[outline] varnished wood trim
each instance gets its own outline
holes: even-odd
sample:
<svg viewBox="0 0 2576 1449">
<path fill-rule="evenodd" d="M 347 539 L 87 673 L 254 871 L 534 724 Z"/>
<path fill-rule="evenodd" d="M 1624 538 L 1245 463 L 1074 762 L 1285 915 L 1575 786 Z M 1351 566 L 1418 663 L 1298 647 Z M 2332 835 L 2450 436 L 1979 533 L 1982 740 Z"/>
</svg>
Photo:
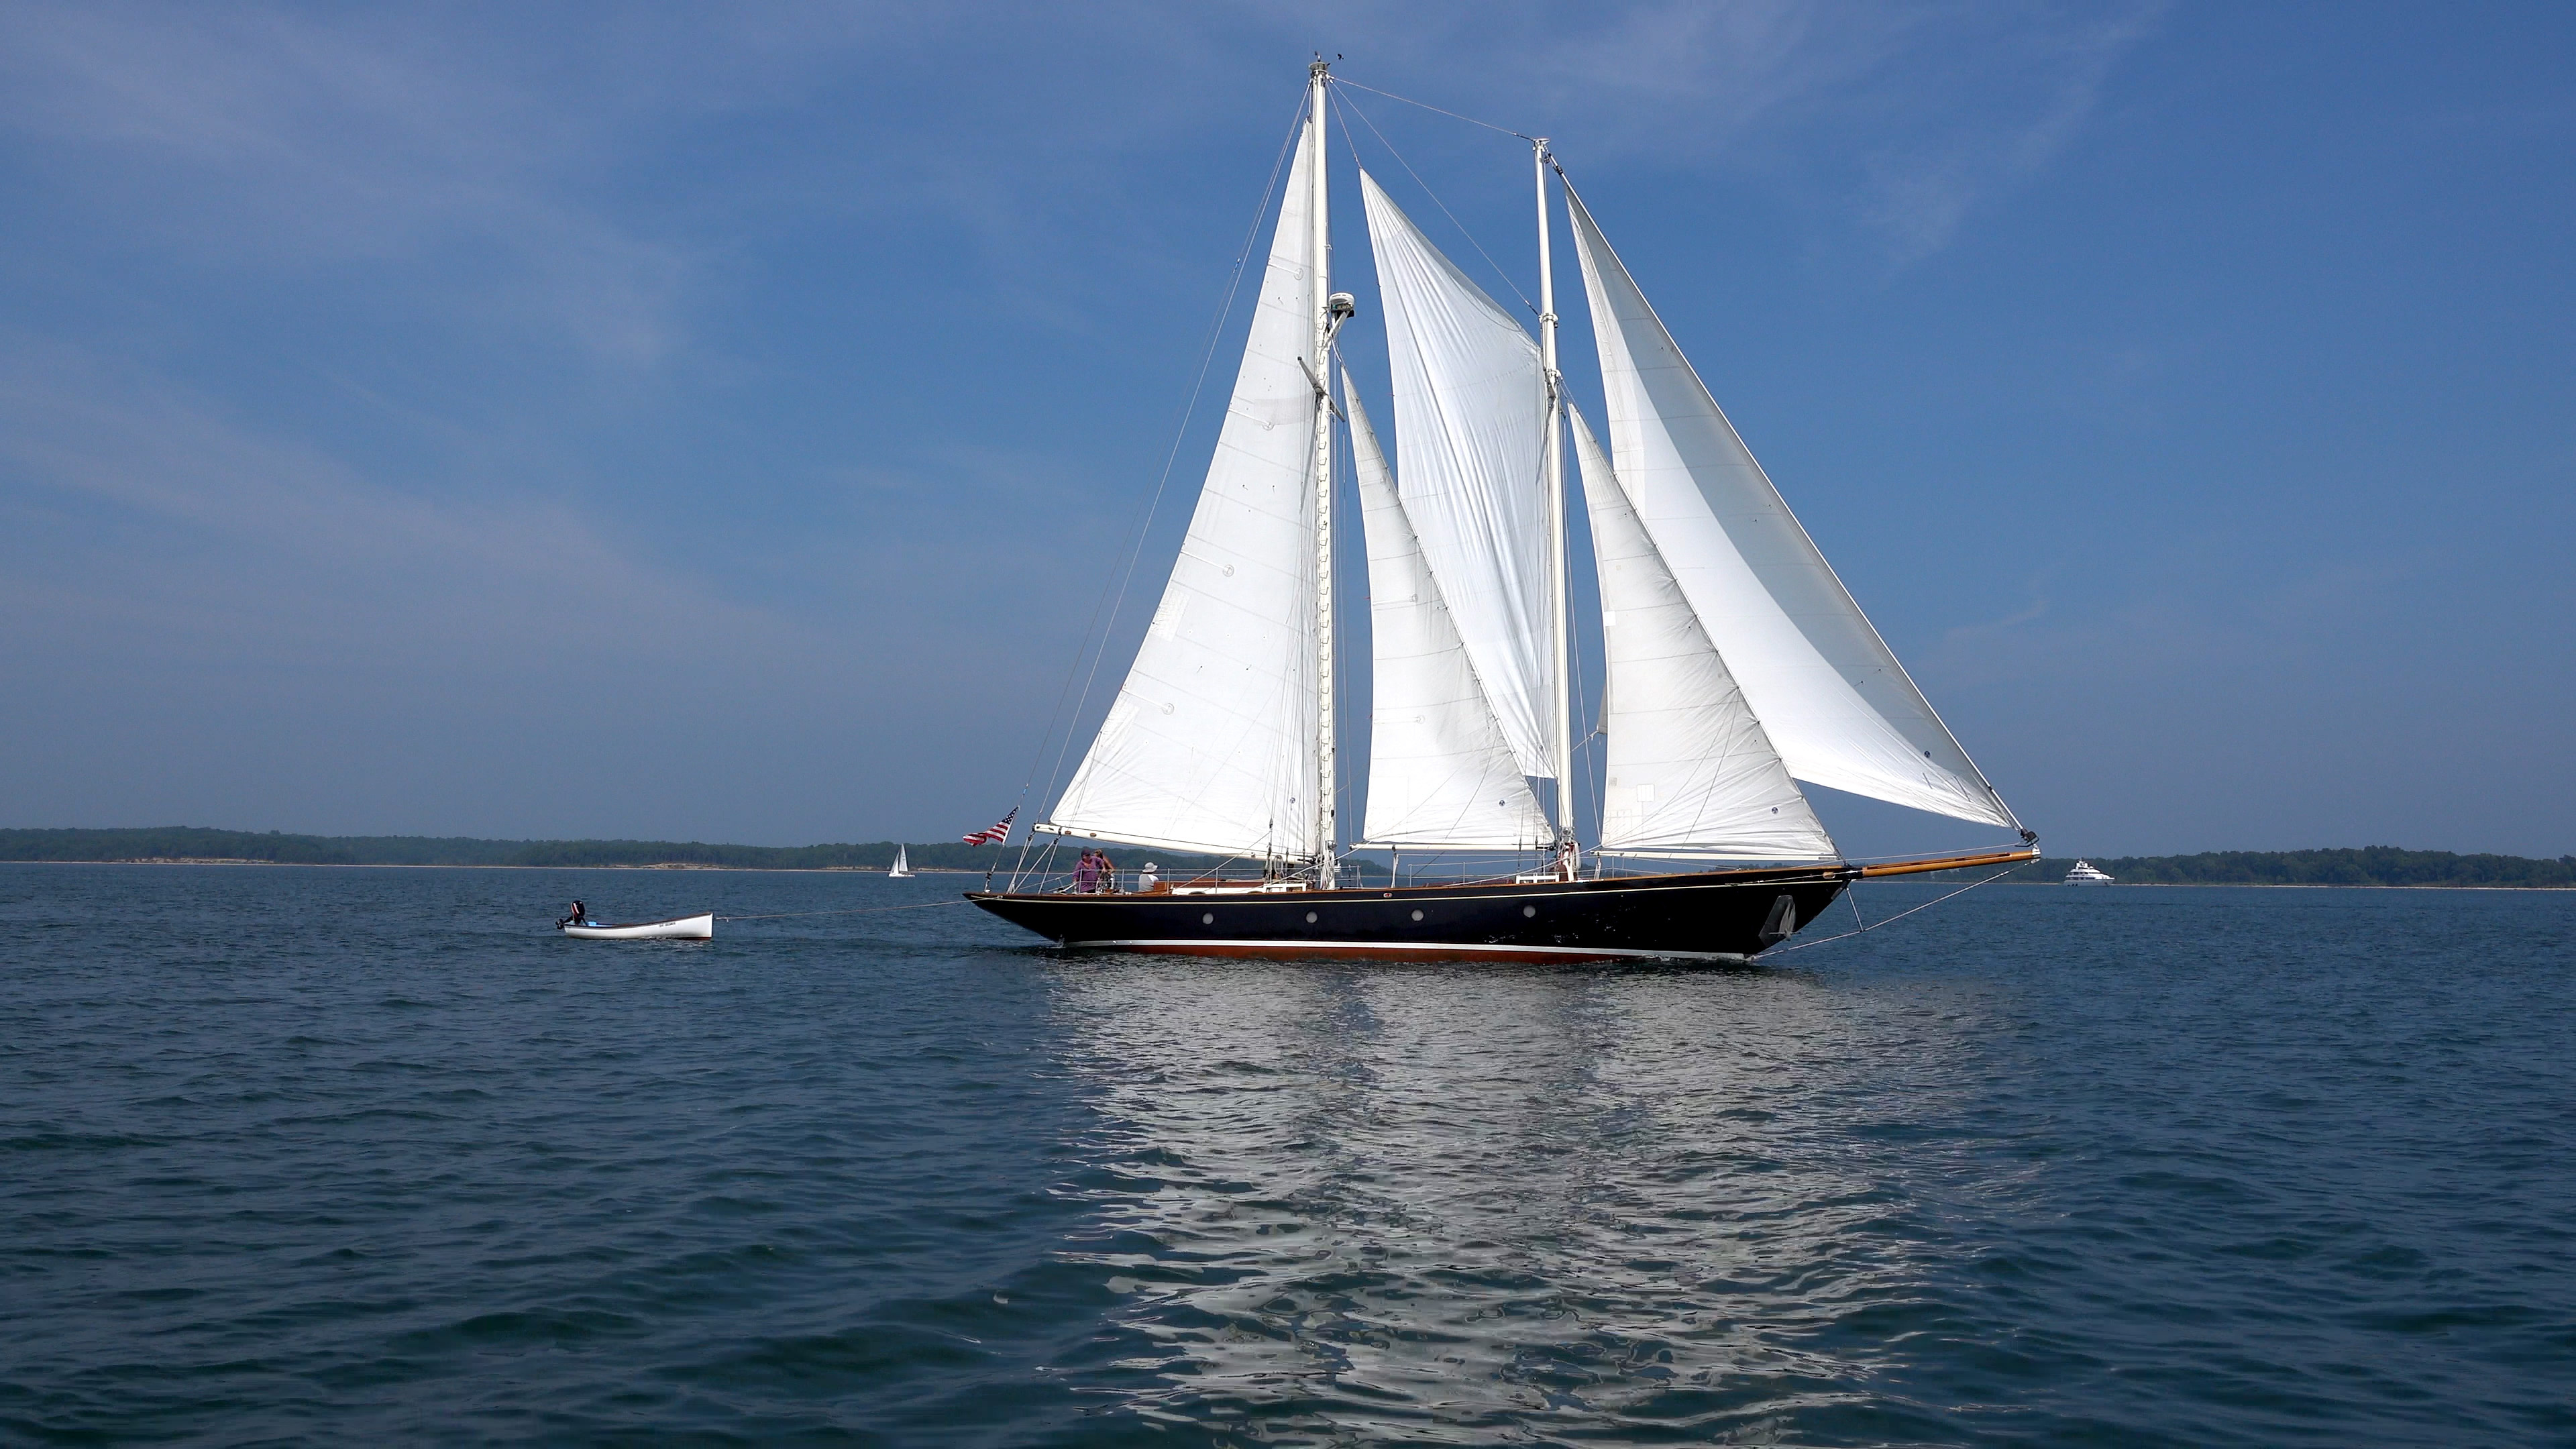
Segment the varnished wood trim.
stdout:
<svg viewBox="0 0 2576 1449">
<path fill-rule="evenodd" d="M 2016 850 L 1868 865 L 1861 868 L 1859 873 L 1864 879 L 1924 873 L 1945 870 L 2020 863 L 2039 859 L 2039 853 L 2034 847 Z"/>
</svg>

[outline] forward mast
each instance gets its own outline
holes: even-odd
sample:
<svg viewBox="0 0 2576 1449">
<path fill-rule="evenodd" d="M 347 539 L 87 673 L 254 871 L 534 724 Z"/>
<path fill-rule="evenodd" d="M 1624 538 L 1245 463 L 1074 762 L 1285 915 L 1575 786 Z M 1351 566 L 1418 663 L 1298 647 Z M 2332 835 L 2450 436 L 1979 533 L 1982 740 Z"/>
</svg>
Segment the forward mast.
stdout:
<svg viewBox="0 0 2576 1449">
<path fill-rule="evenodd" d="M 1333 889 L 1337 874 L 1336 766 L 1337 756 L 1334 614 L 1332 345 L 1340 324 L 1353 311 L 1348 296 L 1330 290 L 1330 235 L 1326 121 L 1329 63 L 1319 58 L 1310 65 L 1306 143 L 1309 147 L 1311 294 L 1314 300 L 1309 374 L 1316 392 L 1311 461 L 1315 550 L 1316 728 L 1314 776 L 1314 874 L 1319 889 Z"/>
</svg>

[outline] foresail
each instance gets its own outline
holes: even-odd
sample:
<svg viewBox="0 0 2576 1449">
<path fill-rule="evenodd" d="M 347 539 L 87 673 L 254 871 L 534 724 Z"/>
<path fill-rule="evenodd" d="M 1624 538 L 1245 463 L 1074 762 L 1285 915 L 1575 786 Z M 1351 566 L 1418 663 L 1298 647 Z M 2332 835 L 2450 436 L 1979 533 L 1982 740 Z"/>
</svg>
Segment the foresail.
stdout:
<svg viewBox="0 0 2576 1449">
<path fill-rule="evenodd" d="M 1065 833 L 1216 853 L 1295 857 L 1317 853 L 1314 795 L 1316 718 L 1313 491 L 1309 476 L 1317 396 L 1305 364 L 1317 308 L 1309 223 L 1310 167 L 1321 162 L 1300 139 L 1247 344 L 1213 458 L 1179 558 L 1125 683 L 1046 827 Z"/>
<path fill-rule="evenodd" d="M 1539 470 L 1547 404 L 1539 350 L 1520 324 L 1456 269 L 1363 172 L 1362 184 L 1388 339 L 1401 498 L 1431 571 L 1440 580 L 1453 621 L 1523 774 L 1546 777 L 1554 773 L 1546 722 L 1552 690 L 1547 501 Z"/>
<path fill-rule="evenodd" d="M 1801 780 L 1953 817 L 2015 828 L 2018 823 L 1911 681 L 1764 474 L 1569 188 L 1567 198 L 1591 308 L 1606 392 L 1611 461 L 1640 518 L 1793 776 Z"/>
<path fill-rule="evenodd" d="M 1791 778 L 1732 675 L 1640 521 L 1613 468 L 1579 414 L 1572 415 L 1578 459 L 1594 542 L 1603 615 L 1607 682 L 1604 721 L 1607 749 L 1600 849 L 1699 852 L 1734 859 L 1819 859 L 1834 856 L 1835 846 Z"/>
<path fill-rule="evenodd" d="M 1542 845 L 1553 835 L 1487 700 L 1413 528 L 1366 413 L 1345 373 L 1344 390 L 1368 560 L 1373 648 L 1373 704 L 1365 831 L 1367 843 L 1422 848 L 1515 848 Z"/>
</svg>

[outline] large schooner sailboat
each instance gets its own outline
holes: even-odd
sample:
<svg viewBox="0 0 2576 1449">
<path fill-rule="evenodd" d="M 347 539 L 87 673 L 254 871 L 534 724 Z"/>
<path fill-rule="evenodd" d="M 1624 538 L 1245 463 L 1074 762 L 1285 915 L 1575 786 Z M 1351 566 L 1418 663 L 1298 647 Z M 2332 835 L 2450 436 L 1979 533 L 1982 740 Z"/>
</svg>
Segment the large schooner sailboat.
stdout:
<svg viewBox="0 0 2576 1449">
<path fill-rule="evenodd" d="M 1781 499 L 1611 249 L 1542 139 L 1534 143 L 1541 290 L 1536 340 L 1432 245 L 1366 172 L 1359 177 L 1385 317 L 1400 471 L 1391 467 L 1334 345 L 1355 304 L 1330 288 L 1326 135 L 1330 65 L 1318 60 L 1242 365 L 1187 538 L 1128 676 L 1077 771 L 1037 832 L 1259 860 L 1260 878 L 1179 880 L 1136 893 L 1011 888 L 968 893 L 979 906 L 1063 945 L 1202 954 L 1470 959 L 1747 958 L 1790 937 L 1857 879 L 2034 859 L 2035 842 L 1940 720 Z M 1532 867 L 1448 885 L 1352 880 L 1336 811 L 1335 418 L 1346 418 L 1369 575 L 1373 699 L 1363 828 L 1346 849 L 1521 854 Z M 1598 568 L 1606 775 L 1589 873 L 1574 819 L 1573 620 L 1562 456 L 1570 433 Z M 1798 780 L 2019 832 L 2019 844 L 1978 853 L 1866 865 L 1844 860 L 1797 785 Z M 1557 368 L 1550 193 L 1561 194 L 1588 296 L 1604 386 L 1607 451 L 1565 395 Z M 1554 782 L 1544 808 L 1531 781 Z"/>
</svg>

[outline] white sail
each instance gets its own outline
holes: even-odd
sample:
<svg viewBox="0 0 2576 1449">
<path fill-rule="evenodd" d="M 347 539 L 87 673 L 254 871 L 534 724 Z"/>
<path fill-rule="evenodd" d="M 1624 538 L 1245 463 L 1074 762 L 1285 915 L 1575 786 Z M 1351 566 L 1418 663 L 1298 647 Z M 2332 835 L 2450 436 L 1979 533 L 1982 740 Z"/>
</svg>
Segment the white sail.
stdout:
<svg viewBox="0 0 2576 1449">
<path fill-rule="evenodd" d="M 1834 856 L 1835 846 L 1799 791 L 1637 515 L 1617 475 L 1578 413 L 1572 419 L 1597 560 L 1605 639 L 1607 752 L 1600 848 L 1606 852 L 1641 851 L 1705 854 L 1733 859 L 1808 860 Z"/>
<path fill-rule="evenodd" d="M 1764 474 L 1569 187 L 1567 197 L 1591 308 L 1606 392 L 1611 459 L 1626 493 L 1792 775 L 1801 780 L 1954 817 L 2016 828 L 2018 823 L 1911 681 Z"/>
<path fill-rule="evenodd" d="M 1343 382 L 1368 558 L 1373 650 L 1373 704 L 1365 830 L 1367 843 L 1418 848 L 1523 848 L 1547 843 L 1553 833 L 1492 710 L 1412 526 L 1367 415 L 1346 372 Z"/>
<path fill-rule="evenodd" d="M 1310 223 L 1312 145 L 1300 138 L 1250 333 L 1214 456 L 1178 560 L 1131 670 L 1089 750 L 1043 829 L 1209 853 L 1294 857 L 1317 854 L 1315 577 L 1314 492 L 1310 475 L 1316 393 L 1305 364 L 1319 304 Z"/>
<path fill-rule="evenodd" d="M 890 878 L 906 878 L 912 875 L 908 865 L 908 850 L 906 846 L 899 844 L 897 855 L 888 873 Z"/>
<path fill-rule="evenodd" d="M 1519 323 L 1471 282 L 1432 245 L 1363 170 L 1363 190 L 1389 349 L 1401 496 L 1424 555 L 1441 584 L 1453 621 L 1523 773 L 1544 778 L 1555 774 L 1547 724 L 1552 676 L 1547 500 L 1540 473 L 1547 400 L 1539 350 Z"/>
</svg>

